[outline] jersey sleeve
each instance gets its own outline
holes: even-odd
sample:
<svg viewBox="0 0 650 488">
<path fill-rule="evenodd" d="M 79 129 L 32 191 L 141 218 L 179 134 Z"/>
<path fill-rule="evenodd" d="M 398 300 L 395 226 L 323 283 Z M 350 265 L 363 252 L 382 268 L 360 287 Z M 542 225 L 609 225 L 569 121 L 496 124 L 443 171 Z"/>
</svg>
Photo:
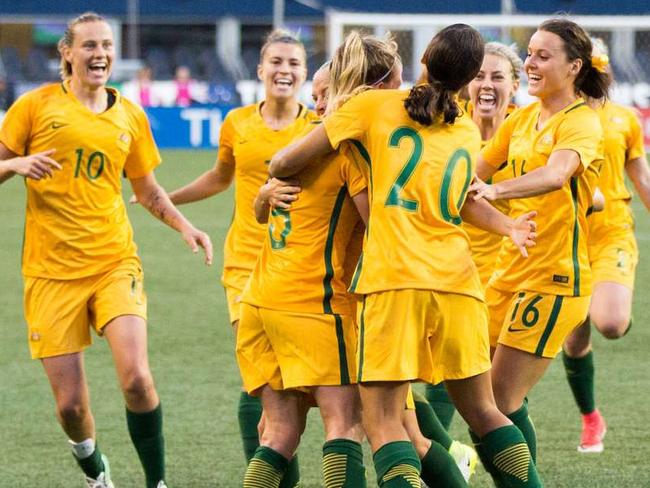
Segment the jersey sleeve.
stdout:
<svg viewBox="0 0 650 488">
<path fill-rule="evenodd" d="M 28 93 L 20 97 L 10 108 L 6 114 L 0 130 L 0 142 L 6 146 L 9 150 L 18 155 L 24 156 L 28 147 L 33 123 L 33 95 Z"/>
<path fill-rule="evenodd" d="M 580 165 L 577 173 L 581 173 L 590 165 L 595 162 L 603 159 L 604 143 L 604 139 L 602 127 L 598 115 L 591 109 L 585 106 L 585 110 L 580 117 L 567 117 L 559 126 L 556 135 L 556 141 L 553 147 L 553 152 L 561 150 L 573 150 L 579 155 L 580 161 Z"/>
<path fill-rule="evenodd" d="M 330 144 L 333 148 L 337 149 L 342 141 L 350 139 L 358 139 L 365 135 L 370 120 L 372 120 L 374 110 L 372 104 L 368 101 L 373 92 L 369 91 L 354 96 L 335 112 L 326 117 L 323 122 Z"/>
<path fill-rule="evenodd" d="M 145 113 L 142 109 L 133 105 L 135 116 L 136 129 L 130 145 L 129 153 L 125 162 L 124 170 L 127 177 L 131 179 L 142 177 L 152 172 L 161 162 L 161 156 L 154 140 L 149 122 Z"/>
<path fill-rule="evenodd" d="M 349 196 L 353 197 L 364 190 L 367 186 L 364 176 L 359 169 L 355 160 L 354 157 L 353 151 L 348 144 L 345 144 L 340 147 L 337 161 L 342 181 L 347 185 Z"/>
<path fill-rule="evenodd" d="M 217 160 L 226 163 L 234 164 L 235 160 L 233 150 L 235 135 L 235 129 L 233 121 L 233 116 L 231 111 L 226 117 L 220 129 L 219 146 L 217 156 Z"/>
<path fill-rule="evenodd" d="M 516 118 L 511 115 L 505 119 L 494 136 L 483 148 L 480 153 L 487 164 L 495 168 L 499 168 L 508 158 L 509 146 Z"/>
<path fill-rule="evenodd" d="M 645 158 L 644 136 L 641 124 L 637 116 L 634 112 L 630 111 L 628 116 L 629 124 L 629 131 L 627 135 L 627 148 L 626 161 L 639 158 Z"/>
</svg>

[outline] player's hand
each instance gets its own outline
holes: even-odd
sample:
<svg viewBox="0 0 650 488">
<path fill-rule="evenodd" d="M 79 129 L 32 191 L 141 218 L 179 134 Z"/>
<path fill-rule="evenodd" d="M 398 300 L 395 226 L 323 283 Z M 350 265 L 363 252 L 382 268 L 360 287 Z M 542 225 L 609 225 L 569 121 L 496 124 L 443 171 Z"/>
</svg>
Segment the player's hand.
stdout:
<svg viewBox="0 0 650 488">
<path fill-rule="evenodd" d="M 283 209 L 289 209 L 292 203 L 298 199 L 298 194 L 301 190 L 300 183 L 297 179 L 285 179 L 271 178 L 260 190 L 261 197 L 269 203 L 273 207 Z"/>
<path fill-rule="evenodd" d="M 53 176 L 53 171 L 62 169 L 61 165 L 50 157 L 55 152 L 54 148 L 49 150 L 44 151 L 26 156 L 13 158 L 11 161 L 10 167 L 13 172 L 26 178 L 37 180 L 44 178 Z"/>
<path fill-rule="evenodd" d="M 181 234 L 186 243 L 189 245 L 193 253 L 197 253 L 200 246 L 204 249 L 206 265 L 211 265 L 213 258 L 213 246 L 210 237 L 205 233 L 191 226 L 190 226 L 182 230 Z"/>
<path fill-rule="evenodd" d="M 486 183 L 476 177 L 470 186 L 468 190 L 472 196 L 472 198 L 476 201 L 483 198 L 489 201 L 493 201 L 497 199 L 498 195 L 496 190 L 494 186 Z"/>
<path fill-rule="evenodd" d="M 536 222 L 532 219 L 537 215 L 537 211 L 532 211 L 515 218 L 509 234 L 509 237 L 518 248 L 523 257 L 528 257 L 527 247 L 536 246 L 537 228 Z"/>
</svg>

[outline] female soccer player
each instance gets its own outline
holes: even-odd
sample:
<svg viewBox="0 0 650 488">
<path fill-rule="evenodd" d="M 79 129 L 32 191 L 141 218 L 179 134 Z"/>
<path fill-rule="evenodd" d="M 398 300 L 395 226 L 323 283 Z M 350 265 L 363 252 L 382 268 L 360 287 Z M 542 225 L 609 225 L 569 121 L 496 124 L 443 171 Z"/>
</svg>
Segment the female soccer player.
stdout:
<svg viewBox="0 0 650 488">
<path fill-rule="evenodd" d="M 264 83 L 265 97 L 263 102 L 242 107 L 229 112 L 221 129 L 219 148 L 215 166 L 186 186 L 170 193 L 171 202 L 181 204 L 202 200 L 225 190 L 235 181 L 235 205 L 234 216 L 225 241 L 223 283 L 226 293 L 230 321 L 237 336 L 240 296 L 257 260 L 267 229 L 256 221 L 253 204 L 259 189 L 265 182 L 268 176 L 268 162 L 273 154 L 285 146 L 315 120 L 315 115 L 298 102 L 298 95 L 306 77 L 306 53 L 303 45 L 290 33 L 277 29 L 269 35 L 261 50 L 257 76 Z M 259 444 L 257 427 L 261 416 L 261 407 L 259 399 L 242 392 L 239 399 L 238 416 L 246 460 L 250 460 Z M 298 482 L 297 464 L 292 463 L 292 474 L 286 477 L 283 486 L 292 487 Z"/>
<path fill-rule="evenodd" d="M 631 324 L 632 297 L 638 253 L 634 232 L 634 223 L 630 205 L 631 195 L 625 184 L 625 173 L 630 178 L 646 208 L 650 209 L 650 173 L 645 155 L 642 129 L 635 113 L 630 109 L 609 101 L 595 104 L 605 133 L 605 158 L 600 169 L 599 187 L 605 198 L 604 211 L 592 213 L 588 220 L 589 230 L 588 249 L 593 278 L 593 292 L 589 309 L 589 318 L 568 337 L 564 345 L 563 360 L 569 383 L 582 416 L 582 433 L 578 451 L 583 452 L 602 452 L 606 424 L 595 404 L 593 355 L 590 338 L 590 321 L 602 335 L 609 339 L 617 339 L 626 334 Z M 607 48 L 600 39 L 592 39 L 594 49 L 592 62 L 601 72 L 608 72 Z"/>
<path fill-rule="evenodd" d="M 98 14 L 85 13 L 70 22 L 59 44 L 63 82 L 38 88 L 22 96 L 7 113 L 0 132 L 0 182 L 15 174 L 26 176 L 27 204 L 22 268 L 25 284 L 24 305 L 31 356 L 41 360 L 54 394 L 58 419 L 69 438 L 74 455 L 85 474 L 87 486 L 97 488 L 112 487 L 108 463 L 96 445 L 94 423 L 83 364 L 83 351 L 91 342 L 90 327 L 109 341 L 125 403 L 129 432 L 144 468 L 147 488 L 164 487 L 165 468 L 161 408 L 147 360 L 146 297 L 143 290 L 143 275 L 121 194 L 121 176 L 124 171 L 139 201 L 155 216 L 179 232 L 194 251 L 203 246 L 208 264 L 213 256 L 209 237 L 192 226 L 174 207 L 152 173 L 161 160 L 144 112 L 107 86 L 114 57 L 113 35 L 109 24 Z"/>
<path fill-rule="evenodd" d="M 457 408 L 480 439 L 481 450 L 502 486 L 541 486 L 522 433 L 497 409 L 491 391 L 487 319 L 479 278 L 471 257 L 467 236 L 459 225 L 464 218 L 504 235 L 510 234 L 525 253 L 525 244 L 531 244 L 531 212 L 513 222 L 486 204 L 479 207 L 465 196 L 474 172 L 473 155 L 480 150 L 480 134 L 470 118 L 459 117 L 460 111 L 454 100 L 455 93 L 475 76 L 482 63 L 484 44 L 479 33 L 469 26 L 458 24 L 442 29 L 431 41 L 422 59 L 427 71 L 426 82 L 408 90 L 367 91 L 352 98 L 306 137 L 275 155 L 269 168 L 272 175 L 286 178 L 305 167 L 314 157 L 331 152 L 345 140 L 354 140 L 366 153 L 364 169 L 370 192 L 370 216 L 364 251 L 350 289 L 365 296 L 360 315 L 360 342 L 358 348 L 358 373 L 363 411 L 363 421 L 373 452 L 380 487 L 419 486 L 420 462 L 401 421 L 409 381 L 420 380 L 436 384 L 445 380 Z"/>
<path fill-rule="evenodd" d="M 466 109 L 481 132 L 482 145 L 486 144 L 494 135 L 497 129 L 515 107 L 512 102 L 518 88 L 523 62 L 512 48 L 497 42 L 490 42 L 485 45 L 485 54 L 481 68 L 476 76 L 468 85 L 470 101 L 466 105 Z M 485 287 L 494 269 L 502 239 L 502 236 L 485 231 L 465 222 L 463 226 L 470 240 L 473 260 L 477 266 L 483 287 Z M 426 386 L 425 394 L 444 427 L 449 428 L 455 410 L 443 384 Z M 496 182 L 512 176 L 512 171 L 503 163 L 502 168 L 492 176 L 491 182 Z M 507 201 L 497 201 L 494 206 L 503 213 L 508 212 Z"/>
<path fill-rule="evenodd" d="M 469 189 L 478 191 L 474 198 L 485 198 L 490 201 L 509 199 L 510 215 L 538 208 L 539 225 L 538 246 L 531 250 L 528 259 L 521 259 L 516 249 L 508 243 L 502 245 L 496 268 L 487 288 L 486 297 L 490 311 L 490 330 L 491 346 L 496 348 L 493 360 L 493 388 L 498 407 L 524 432 L 533 458 L 536 451 L 535 430 L 529 418 L 525 401 L 526 395 L 539 380 L 571 331 L 585 320 L 588 310 L 592 284 L 587 247 L 587 215 L 592 202 L 597 165 L 602 161 L 602 130 L 598 116 L 580 95 L 600 99 L 606 97 L 610 79 L 592 64 L 591 43 L 583 28 L 567 19 L 553 19 L 542 23 L 530 40 L 524 66 L 529 80 L 528 93 L 540 99 L 527 107 L 515 111 L 505 120 L 479 157 L 477 175 L 485 181 L 507 160 L 515 178 L 492 184 L 476 183 Z"/>
</svg>

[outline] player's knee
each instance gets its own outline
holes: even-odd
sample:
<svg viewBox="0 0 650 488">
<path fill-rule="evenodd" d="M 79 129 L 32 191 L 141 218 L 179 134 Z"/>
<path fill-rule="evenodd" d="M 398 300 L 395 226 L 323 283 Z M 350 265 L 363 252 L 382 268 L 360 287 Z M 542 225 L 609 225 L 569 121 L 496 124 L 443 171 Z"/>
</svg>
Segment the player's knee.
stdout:
<svg viewBox="0 0 650 488">
<path fill-rule="evenodd" d="M 147 371 L 134 371 L 129 373 L 123 382 L 122 387 L 125 396 L 132 398 L 145 399 L 155 392 L 152 375 Z"/>
<path fill-rule="evenodd" d="M 66 399 L 57 404 L 57 413 L 61 423 L 65 425 L 81 423 L 88 414 L 88 406 L 74 397 L 69 399 Z"/>
<path fill-rule="evenodd" d="M 629 317 L 621 315 L 608 318 L 597 323 L 596 326 L 601 334 L 606 338 L 612 340 L 621 338 L 626 332 L 630 324 Z"/>
</svg>

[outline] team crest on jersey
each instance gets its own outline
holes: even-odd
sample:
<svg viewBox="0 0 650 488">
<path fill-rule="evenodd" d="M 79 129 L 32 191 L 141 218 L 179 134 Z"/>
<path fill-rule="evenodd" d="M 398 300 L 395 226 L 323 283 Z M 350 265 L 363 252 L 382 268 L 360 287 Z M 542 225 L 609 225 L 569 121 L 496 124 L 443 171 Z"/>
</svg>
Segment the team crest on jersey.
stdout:
<svg viewBox="0 0 650 488">
<path fill-rule="evenodd" d="M 551 134 L 547 134 L 543 136 L 539 142 L 543 145 L 551 145 L 553 141 L 553 138 Z"/>
</svg>

